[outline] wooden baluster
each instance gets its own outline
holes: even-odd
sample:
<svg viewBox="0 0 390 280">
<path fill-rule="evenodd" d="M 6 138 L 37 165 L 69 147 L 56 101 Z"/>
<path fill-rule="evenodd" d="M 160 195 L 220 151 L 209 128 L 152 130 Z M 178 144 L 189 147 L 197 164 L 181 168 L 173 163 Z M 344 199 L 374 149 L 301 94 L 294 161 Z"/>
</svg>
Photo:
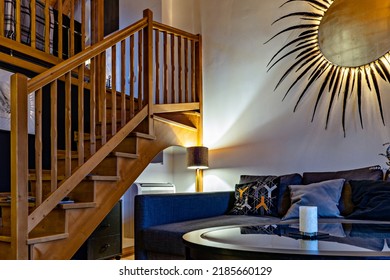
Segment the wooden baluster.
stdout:
<svg viewBox="0 0 390 280">
<path fill-rule="evenodd" d="M 70 4 L 70 35 L 69 33 L 70 41 L 69 43 L 70 47 L 70 52 L 69 56 L 74 56 L 75 52 L 75 26 L 74 21 L 75 23 L 74 10 L 74 0 L 68 0 L 70 1 L 69 6 Z"/>
<path fill-rule="evenodd" d="M 173 34 L 171 34 L 171 73 L 171 101 L 172 103 L 176 103 L 175 83 L 175 35 Z"/>
<path fill-rule="evenodd" d="M 16 7 L 15 8 L 15 19 L 16 23 L 15 24 L 16 40 L 17 42 L 21 42 L 21 2 L 20 0 L 16 0 L 15 3 Z"/>
<path fill-rule="evenodd" d="M 143 76 L 143 90 L 145 101 L 148 106 L 148 133 L 154 136 L 154 123 L 152 120 L 154 104 L 153 97 L 153 15 L 151 10 L 144 10 L 143 15 L 145 17 L 148 19 L 148 25 L 144 28 L 143 32 L 144 36 L 143 53 L 144 57 L 143 62 L 144 69 Z"/>
<path fill-rule="evenodd" d="M 71 168 L 71 147 L 72 131 L 71 122 L 72 118 L 71 109 L 71 72 L 69 72 L 65 74 L 65 177 L 66 177 L 70 176 L 72 171 Z"/>
<path fill-rule="evenodd" d="M 42 141 L 42 88 L 41 88 L 35 92 L 35 174 L 36 178 L 35 189 L 35 201 L 37 206 L 42 203 L 42 186 L 43 188 L 42 181 L 42 157 L 43 159 L 42 150 L 43 146 Z"/>
<path fill-rule="evenodd" d="M 84 162 L 84 129 L 84 109 L 85 111 L 84 104 L 84 68 L 85 66 L 83 62 L 78 68 L 78 165 L 81 166 Z"/>
<path fill-rule="evenodd" d="M 164 104 L 167 104 L 168 102 L 168 59 L 168 37 L 167 32 L 164 31 L 163 34 L 163 62 L 164 66 L 163 73 L 163 86 Z"/>
<path fill-rule="evenodd" d="M 44 49 L 46 53 L 50 53 L 50 0 L 46 0 L 45 3 L 45 8 L 44 12 L 45 16 L 45 44 Z"/>
<path fill-rule="evenodd" d="M 57 2 L 58 20 L 58 36 L 57 40 L 58 44 L 58 56 L 61 60 L 63 57 L 63 27 L 62 29 L 63 23 L 63 9 L 62 0 L 58 0 Z"/>
<path fill-rule="evenodd" d="M 199 39 L 196 43 L 195 45 L 196 59 L 195 63 L 196 65 L 196 71 L 195 69 L 196 77 L 195 89 L 196 93 L 196 100 L 193 101 L 195 102 L 197 101 L 200 102 L 200 108 L 202 108 L 202 104 L 203 100 L 202 95 L 202 49 L 202 43 L 201 39 L 202 39 L 200 35 L 198 35 Z M 198 135 L 201 134 L 201 130 L 198 134 Z M 199 139 L 202 139 L 201 135 Z"/>
<path fill-rule="evenodd" d="M 31 27 L 30 33 L 31 47 L 36 48 L 36 0 L 31 0 L 30 5 L 30 26 L 31 24 L 30 29 Z"/>
<path fill-rule="evenodd" d="M 195 42 L 193 39 L 191 42 L 191 102 L 196 102 L 196 53 Z"/>
<path fill-rule="evenodd" d="M 155 78 L 155 102 L 156 104 L 160 104 L 160 49 L 159 45 L 160 33 L 157 29 L 155 32 L 155 73 L 156 71 Z"/>
<path fill-rule="evenodd" d="M 81 50 L 84 50 L 85 48 L 86 30 L 86 1 L 81 1 L 82 5 L 81 3 Z"/>
<path fill-rule="evenodd" d="M 4 6 L 4 0 L 0 0 L 0 36 L 3 37 L 4 37 L 4 13 L 5 15 Z"/>
<path fill-rule="evenodd" d="M 28 140 L 27 117 L 28 113 L 27 82 L 27 77 L 20 74 L 15 74 L 11 76 L 11 153 L 11 215 L 12 219 L 11 228 L 11 246 L 13 249 L 11 259 L 28 260 L 28 247 L 27 243 L 28 229 L 28 204 L 27 200 L 28 196 Z"/>
<path fill-rule="evenodd" d="M 55 79 L 50 85 L 50 98 L 51 126 L 50 130 L 51 136 L 51 190 L 52 192 L 57 189 L 58 179 L 58 125 L 57 121 L 58 101 L 58 93 L 57 84 L 59 83 Z"/>
<path fill-rule="evenodd" d="M 96 151 L 96 105 L 97 107 L 96 100 L 96 59 L 92 57 L 90 67 L 90 155 L 93 155 Z"/>
<path fill-rule="evenodd" d="M 188 42 L 188 38 L 185 38 L 184 41 L 184 80 L 185 86 L 184 84 L 185 90 L 184 89 L 185 98 L 184 102 L 188 103 L 190 99 L 189 94 L 189 68 L 188 61 L 189 63 L 188 52 L 189 45 Z"/>
<path fill-rule="evenodd" d="M 138 84 L 138 111 L 142 110 L 143 106 L 144 94 L 142 85 L 143 79 L 142 81 L 143 65 L 143 56 L 147 54 L 143 54 L 143 32 L 142 30 L 138 32 L 138 79 L 137 78 Z"/>
<path fill-rule="evenodd" d="M 112 121 L 111 128 L 112 126 L 111 131 L 112 135 L 115 135 L 117 131 L 117 102 L 116 81 L 116 45 L 113 45 L 111 49 L 111 100 L 111 123 Z"/>
<path fill-rule="evenodd" d="M 182 85 L 182 76 L 183 72 L 182 65 L 182 39 L 179 35 L 177 38 L 178 42 L 177 55 L 178 53 L 178 102 L 181 103 L 183 102 Z"/>
<path fill-rule="evenodd" d="M 124 40 L 122 41 L 121 42 L 121 127 L 123 127 L 126 123 L 126 93 L 125 95 L 126 87 L 126 59 L 125 61 L 126 53 L 126 41 Z"/>
<path fill-rule="evenodd" d="M 107 103 L 106 96 L 107 96 L 106 83 L 106 52 L 104 51 L 100 56 L 100 75 L 99 79 L 100 83 L 99 87 L 100 89 L 100 101 L 101 123 L 101 140 L 103 146 L 106 143 L 107 139 L 107 111 L 106 107 Z"/>
<path fill-rule="evenodd" d="M 135 88 L 134 89 L 135 75 L 134 68 L 135 60 L 134 51 L 135 45 L 134 41 L 135 41 L 134 35 L 131 35 L 130 38 L 130 58 L 129 56 L 130 62 L 130 69 L 129 67 L 130 75 L 130 82 L 129 80 L 130 86 L 130 103 L 129 107 L 130 113 L 130 119 L 134 118 L 135 112 L 134 92 Z"/>
</svg>

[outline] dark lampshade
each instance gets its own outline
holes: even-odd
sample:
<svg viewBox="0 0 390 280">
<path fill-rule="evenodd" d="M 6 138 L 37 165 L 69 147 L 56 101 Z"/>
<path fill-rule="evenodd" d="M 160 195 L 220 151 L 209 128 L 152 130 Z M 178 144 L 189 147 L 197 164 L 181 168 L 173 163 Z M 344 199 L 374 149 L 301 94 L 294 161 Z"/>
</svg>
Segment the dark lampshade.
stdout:
<svg viewBox="0 0 390 280">
<path fill-rule="evenodd" d="M 187 167 L 190 169 L 207 169 L 208 167 L 208 149 L 207 147 L 199 146 L 195 146 L 191 147 L 187 147 Z"/>
</svg>

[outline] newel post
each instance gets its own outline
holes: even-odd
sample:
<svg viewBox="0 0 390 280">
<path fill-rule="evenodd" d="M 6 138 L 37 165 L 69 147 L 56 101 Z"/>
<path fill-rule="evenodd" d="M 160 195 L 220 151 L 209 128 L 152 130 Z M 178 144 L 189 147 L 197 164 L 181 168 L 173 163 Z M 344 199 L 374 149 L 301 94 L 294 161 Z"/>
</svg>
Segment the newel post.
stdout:
<svg viewBox="0 0 390 280">
<path fill-rule="evenodd" d="M 11 241 L 12 253 L 14 254 L 13 259 L 28 259 L 28 247 L 27 243 L 28 235 L 28 173 L 28 105 L 27 77 L 20 74 L 15 74 L 11 76 Z"/>
<path fill-rule="evenodd" d="M 144 46 L 143 50 L 144 56 L 144 62 L 143 60 L 144 67 L 143 80 L 144 92 L 144 96 L 148 105 L 148 126 L 149 134 L 154 135 L 154 130 L 152 118 L 154 101 L 153 96 L 153 14 L 151 10 L 147 9 L 143 11 L 143 16 L 147 18 L 147 22 L 148 22 L 147 26 L 143 29 Z"/>
</svg>

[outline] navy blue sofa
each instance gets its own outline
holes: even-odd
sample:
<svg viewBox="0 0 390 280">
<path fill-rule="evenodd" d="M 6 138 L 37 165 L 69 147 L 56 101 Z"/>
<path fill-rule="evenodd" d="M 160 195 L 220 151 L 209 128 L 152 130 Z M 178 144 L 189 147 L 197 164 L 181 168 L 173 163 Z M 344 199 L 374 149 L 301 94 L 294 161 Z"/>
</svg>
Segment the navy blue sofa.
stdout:
<svg viewBox="0 0 390 280">
<path fill-rule="evenodd" d="M 139 195 L 135 197 L 135 260 L 154 259 L 185 259 L 185 249 L 182 239 L 182 235 L 190 231 L 211 227 L 230 225 L 275 224 L 282 223 L 281 218 L 286 212 L 291 203 L 287 190 L 289 184 L 309 184 L 331 179 L 343 178 L 347 180 L 383 180 L 383 172 L 379 166 L 332 172 L 308 172 L 301 175 L 293 174 L 280 176 L 280 189 L 285 193 L 280 195 L 278 202 L 279 216 L 233 215 L 229 214 L 235 203 L 235 191 L 219 192 L 193 193 L 156 194 Z M 241 175 L 240 183 L 252 180 L 257 176 Z M 352 196 L 345 186 L 342 194 L 343 198 Z M 346 207 L 341 199 L 340 204 Z"/>
</svg>

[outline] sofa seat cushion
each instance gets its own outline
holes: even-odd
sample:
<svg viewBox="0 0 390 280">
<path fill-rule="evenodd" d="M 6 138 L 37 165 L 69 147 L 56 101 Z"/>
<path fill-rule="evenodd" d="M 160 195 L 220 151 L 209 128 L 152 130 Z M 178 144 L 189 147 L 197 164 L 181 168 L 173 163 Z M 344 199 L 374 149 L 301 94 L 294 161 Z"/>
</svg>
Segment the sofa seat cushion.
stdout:
<svg viewBox="0 0 390 280">
<path fill-rule="evenodd" d="M 144 230 L 143 239 L 145 250 L 165 254 L 170 254 L 184 256 L 185 254 L 185 248 L 181 237 L 186 233 L 191 231 L 210 227 L 234 225 L 272 224 L 280 222 L 279 218 L 268 216 L 258 217 L 260 216 L 234 215 L 223 215 L 209 218 L 192 220 L 181 222 L 160 225 L 151 227 Z"/>
</svg>

